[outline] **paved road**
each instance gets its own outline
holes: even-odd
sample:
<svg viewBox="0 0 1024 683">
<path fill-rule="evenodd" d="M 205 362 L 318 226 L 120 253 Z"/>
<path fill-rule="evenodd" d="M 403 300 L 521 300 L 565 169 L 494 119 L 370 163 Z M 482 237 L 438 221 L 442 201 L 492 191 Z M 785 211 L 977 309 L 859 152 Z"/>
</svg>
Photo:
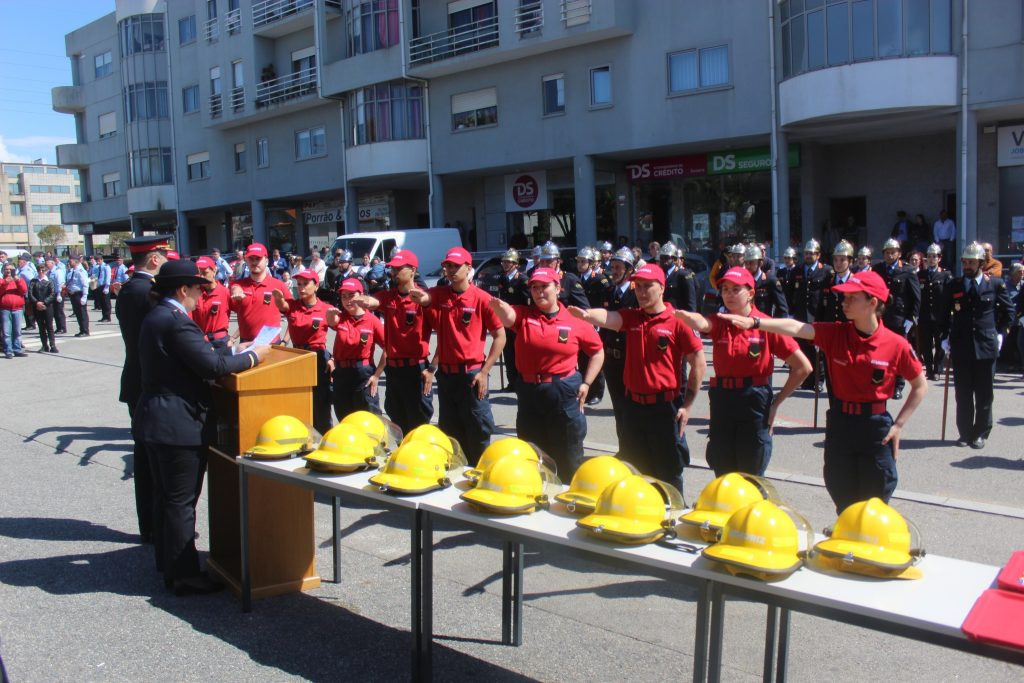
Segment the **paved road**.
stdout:
<svg viewBox="0 0 1024 683">
<path fill-rule="evenodd" d="M 7 388 L 0 403 L 0 650 L 13 681 L 263 680 L 375 680 L 408 677 L 408 537 L 403 516 L 370 507 L 343 511 L 343 581 L 307 593 L 260 601 L 247 616 L 229 594 L 181 599 L 165 594 L 148 551 L 136 545 L 127 412 L 115 399 L 123 351 L 116 325 L 95 324 L 88 339 L 62 338 L 60 355 L 31 354 L 2 364 Z M 687 587 L 586 562 L 558 552 L 527 553 L 524 646 L 512 649 L 500 645 L 500 550 L 489 538 L 455 529 L 441 529 L 436 535 L 435 663 L 439 679 L 565 680 L 689 678 L 692 665 L 694 594 Z M 905 432 L 896 506 L 918 524 L 929 552 L 1000 565 L 1024 540 L 1024 438 L 1021 378 L 997 377 L 996 428 L 986 450 L 959 449 L 938 440 L 943 387 L 935 385 Z M 794 681 L 821 677 L 844 681 L 889 678 L 909 681 L 972 680 L 1024 680 L 1023 669 L 797 614 L 793 620 L 790 673 Z M 834 520 L 830 502 L 820 482 L 822 431 L 812 430 L 812 398 L 803 394 L 784 404 L 770 473 L 783 497 L 820 529 Z M 729 601 L 724 678 L 731 681 L 758 680 L 762 656 L 763 606 Z M 711 476 L 704 464 L 707 400 L 700 398 L 688 433 L 695 465 L 686 471 L 686 495 L 691 501 Z M 608 401 L 590 413 L 588 447 L 592 453 L 615 450 Z M 330 572 L 330 507 L 317 504 L 318 566 Z M 492 396 L 497 422 L 510 433 L 514 422 L 514 395 L 497 393 Z M 205 506 L 201 505 L 200 546 L 207 539 Z"/>
</svg>

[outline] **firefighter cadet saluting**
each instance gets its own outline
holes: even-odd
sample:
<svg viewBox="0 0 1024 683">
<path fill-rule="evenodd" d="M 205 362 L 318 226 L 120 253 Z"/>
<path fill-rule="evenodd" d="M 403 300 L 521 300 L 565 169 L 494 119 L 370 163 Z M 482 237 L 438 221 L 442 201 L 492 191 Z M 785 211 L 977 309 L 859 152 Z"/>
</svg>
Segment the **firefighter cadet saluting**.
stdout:
<svg viewBox="0 0 1024 683">
<path fill-rule="evenodd" d="M 202 286 L 202 292 L 191 315 L 210 344 L 216 349 L 222 348 L 228 345 L 229 337 L 228 327 L 229 323 L 229 291 L 216 280 L 218 269 L 216 262 L 210 257 L 204 256 L 196 259 L 196 265 L 200 273 L 208 282 Z"/>
<path fill-rule="evenodd" d="M 135 270 L 133 277 L 123 285 L 118 297 L 115 310 L 125 347 L 125 359 L 122 373 L 119 400 L 127 405 L 130 416 L 134 417 L 136 406 L 141 392 L 142 374 L 139 358 L 139 336 L 143 321 L 154 305 L 150 295 L 154 277 L 166 261 L 166 253 L 171 235 L 157 235 L 124 240 L 132 257 Z M 153 527 L 154 501 L 152 476 L 144 443 L 136 438 L 133 453 L 133 474 L 137 515 L 142 543 L 148 543 L 153 541 Z"/>
<path fill-rule="evenodd" d="M 883 244 L 883 262 L 875 265 L 872 269 L 883 278 L 892 298 L 885 308 L 883 322 L 888 329 L 906 339 L 918 316 L 921 298 L 920 284 L 915 269 L 900 259 L 901 249 L 899 241 L 891 238 Z M 896 381 L 893 398 L 899 400 L 903 397 L 904 379 L 900 375 Z"/>
<path fill-rule="evenodd" d="M 812 238 L 804 246 L 804 262 L 793 266 L 787 275 L 786 290 L 790 313 L 793 319 L 807 323 L 812 323 L 816 321 L 821 302 L 822 292 L 832 277 L 832 269 L 820 263 L 820 243 Z M 823 388 L 824 368 L 820 355 L 815 353 L 814 345 L 802 338 L 797 338 L 801 349 L 808 358 L 818 362 L 818 375 L 816 379 L 813 372 L 804 382 L 802 388 L 821 392 Z"/>
<path fill-rule="evenodd" d="M 410 295 L 421 305 L 429 308 L 432 324 L 437 332 L 437 343 L 434 357 L 428 369 L 429 383 L 437 373 L 439 414 L 438 428 L 460 442 L 470 464 L 475 466 L 490 440 L 495 428 L 490 404 L 487 398 L 488 375 L 506 341 L 503 325 L 488 304 L 491 296 L 471 283 L 472 257 L 463 247 L 454 247 L 448 251 L 442 263 L 443 272 L 450 284 L 433 287 L 427 293 L 414 289 Z M 488 332 L 493 339 L 485 358 L 484 342 Z"/>
<path fill-rule="evenodd" d="M 501 257 L 501 272 L 494 275 L 485 285 L 486 290 L 492 297 L 496 297 L 513 306 L 528 305 L 530 300 L 526 276 L 520 269 L 520 255 L 516 249 L 510 248 Z M 511 329 L 506 329 L 506 343 L 503 351 L 503 355 L 507 384 L 502 391 L 514 391 L 518 374 L 515 355 L 515 332 Z"/>
<path fill-rule="evenodd" d="M 624 379 L 624 373 L 626 354 L 626 332 L 600 328 L 599 333 L 604 345 L 605 358 L 602 372 L 606 379 L 607 392 L 612 403 L 617 435 L 617 440 L 620 444 L 623 439 L 624 403 L 626 399 Z M 611 257 L 607 271 L 611 280 L 611 286 L 600 306 L 609 311 L 617 311 L 624 308 L 636 308 L 638 304 L 629 279 L 634 269 L 634 254 L 628 247 L 622 247 Z"/>
<path fill-rule="evenodd" d="M 625 332 L 628 346 L 624 375 L 626 394 L 622 427 L 623 437 L 619 445 L 620 453 L 643 472 L 675 486 L 682 492 L 684 466 L 690 462 L 684 431 L 706 367 L 702 344 L 698 336 L 673 314 L 674 308 L 663 300 L 665 286 L 664 271 L 656 265 L 648 264 L 636 270 L 631 277 L 639 308 L 625 308 L 617 310 L 569 308 L 572 314 L 585 321 L 607 329 Z M 680 392 L 682 363 L 688 362 L 689 372 L 685 392 Z"/>
<path fill-rule="evenodd" d="M 993 427 L 992 409 L 995 364 L 1013 313 L 1012 306 L 1006 286 L 1001 278 L 984 275 L 980 270 L 986 259 L 984 249 L 978 242 L 972 242 L 963 249 L 961 260 L 963 276 L 955 279 L 949 284 L 942 308 L 941 325 L 946 334 L 941 346 L 950 356 L 954 374 L 956 406 L 956 422 L 959 435 L 956 445 L 982 449 Z"/>
<path fill-rule="evenodd" d="M 519 373 L 516 389 L 518 404 L 516 423 L 517 437 L 535 443 L 554 459 L 561 477 L 571 478 L 583 460 L 583 441 L 587 432 L 587 425 L 583 410 L 590 387 L 600 371 L 604 356 L 601 341 L 595 329 L 571 316 L 558 302 L 558 275 L 552 270 L 538 267 L 529 278 L 529 285 L 533 306 L 511 306 L 493 297 L 489 304 L 504 325 L 516 331 L 515 343 L 519 345 L 517 357 Z M 576 363 L 579 357 L 589 358 L 582 375 Z"/>
<path fill-rule="evenodd" d="M 676 310 L 697 311 L 697 294 L 694 275 L 692 271 L 678 265 L 676 260 L 682 257 L 682 252 L 670 242 L 662 246 L 659 252 L 659 265 L 664 270 L 666 277 L 666 285 L 665 298 L 666 302 L 671 303 Z"/>
<path fill-rule="evenodd" d="M 806 324 L 796 320 L 762 319 L 759 324 L 760 331 L 779 333 L 810 341 L 822 349 L 834 384 L 836 406 L 827 410 L 823 475 L 827 489 L 839 513 L 852 503 L 875 497 L 888 501 L 897 485 L 896 461 L 902 429 L 925 396 L 928 385 L 921 367 L 906 340 L 887 329 L 881 322 L 881 309 L 890 294 L 878 273 L 866 271 L 854 275 L 836 289 L 844 295 L 842 306 L 848 322 Z M 911 390 L 894 422 L 886 407 L 895 379 L 900 374 L 910 380 Z M 719 316 L 744 330 L 754 329 L 755 318 L 728 314 Z"/>
<path fill-rule="evenodd" d="M 239 339 L 243 342 L 253 341 L 265 325 L 279 328 L 281 323 L 279 310 L 273 302 L 273 290 L 281 291 L 286 300 L 291 300 L 291 294 L 286 284 L 270 275 L 267 247 L 259 243 L 251 243 L 245 252 L 244 258 L 250 274 L 234 282 L 230 288 L 230 307 L 237 315 Z"/>
<path fill-rule="evenodd" d="M 924 364 L 927 378 L 933 381 L 939 375 L 945 356 L 941 343 L 943 332 L 941 324 L 944 318 L 942 308 L 945 303 L 946 291 L 954 278 L 951 272 L 941 267 L 942 247 L 938 244 L 931 244 L 926 251 L 926 267 L 917 273 L 921 289 L 921 306 L 919 318 L 919 353 Z"/>
<path fill-rule="evenodd" d="M 726 310 L 731 314 L 754 318 L 754 328 L 748 331 L 740 329 L 714 315 L 710 320 L 697 313 L 676 311 L 675 316 L 694 330 L 711 336 L 715 376 L 709 380 L 710 420 L 706 459 L 717 477 L 734 471 L 763 475 L 772 456 L 772 430 L 779 405 L 789 397 L 811 370 L 811 364 L 792 338 L 759 330 L 760 320 L 768 317 L 754 305 L 755 281 L 746 268 L 731 268 L 719 279 L 719 287 Z M 789 377 L 779 394 L 773 398 L 771 385 L 774 357 L 782 359 L 790 368 Z"/>
<path fill-rule="evenodd" d="M 431 330 L 424 309 L 410 297 L 411 290 L 418 289 L 416 283 L 418 258 L 411 250 L 400 250 L 387 262 L 395 286 L 372 296 L 357 296 L 354 301 L 361 306 L 374 309 L 383 315 L 384 345 L 386 360 L 387 391 L 385 395 L 385 413 L 405 434 L 421 424 L 428 423 L 433 415 L 433 406 L 430 389 L 427 383 L 427 363 Z"/>
<path fill-rule="evenodd" d="M 746 248 L 744 259 L 744 265 L 754 281 L 754 305 L 760 312 L 769 317 L 784 318 L 789 316 L 788 304 L 786 300 L 782 282 L 775 277 L 767 274 L 762 269 L 764 258 L 763 250 L 757 245 L 752 245 Z"/>
<path fill-rule="evenodd" d="M 375 414 L 381 413 L 377 391 L 379 378 L 386 364 L 386 353 L 374 364 L 374 350 L 378 345 L 383 349 L 385 341 L 383 325 L 378 317 L 368 313 L 359 303 L 364 292 L 363 282 L 356 278 L 347 278 L 342 280 L 338 290 L 341 308 L 327 308 L 327 326 L 336 331 L 332 357 L 328 364 L 333 376 L 333 404 L 336 417 L 340 421 L 350 413 L 361 410 L 369 411 Z"/>
</svg>

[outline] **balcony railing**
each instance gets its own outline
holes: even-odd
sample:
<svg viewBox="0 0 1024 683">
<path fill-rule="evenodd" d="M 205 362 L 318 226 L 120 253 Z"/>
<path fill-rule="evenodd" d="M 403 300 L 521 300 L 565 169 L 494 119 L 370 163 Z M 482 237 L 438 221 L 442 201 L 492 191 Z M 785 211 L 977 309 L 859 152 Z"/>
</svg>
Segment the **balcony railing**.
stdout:
<svg viewBox="0 0 1024 683">
<path fill-rule="evenodd" d="M 253 28 L 258 28 L 288 17 L 313 7 L 313 0 L 264 0 L 253 5 Z"/>
<path fill-rule="evenodd" d="M 516 32 L 522 37 L 541 32 L 543 25 L 543 2 L 539 0 L 538 1 L 521 4 L 517 7 L 514 20 Z"/>
<path fill-rule="evenodd" d="M 205 22 L 204 27 L 204 37 L 207 42 L 215 42 L 219 37 L 220 30 L 217 18 L 213 18 Z"/>
<path fill-rule="evenodd" d="M 331 8 L 336 9 L 340 11 L 342 8 L 342 0 L 325 0 L 325 6 Z"/>
<path fill-rule="evenodd" d="M 414 64 L 438 61 L 467 53 L 498 46 L 499 42 L 498 17 L 494 16 L 482 20 L 410 40 L 410 63 Z"/>
<path fill-rule="evenodd" d="M 209 109 L 211 118 L 217 118 L 221 117 L 223 109 L 222 99 L 222 95 L 218 93 L 209 95 Z"/>
<path fill-rule="evenodd" d="M 231 103 L 233 111 L 236 112 L 241 111 L 245 105 L 245 91 L 244 86 L 232 88 L 231 97 Z"/>
<path fill-rule="evenodd" d="M 592 0 L 561 0 L 561 19 L 566 27 L 577 25 L 589 22 L 592 14 Z"/>
<path fill-rule="evenodd" d="M 225 15 L 225 25 L 229 34 L 237 33 L 240 30 L 241 24 L 240 8 L 231 10 Z"/>
<path fill-rule="evenodd" d="M 256 106 L 261 107 L 300 97 L 316 91 L 317 79 L 317 67 L 314 66 L 270 80 L 263 81 L 256 87 Z"/>
</svg>

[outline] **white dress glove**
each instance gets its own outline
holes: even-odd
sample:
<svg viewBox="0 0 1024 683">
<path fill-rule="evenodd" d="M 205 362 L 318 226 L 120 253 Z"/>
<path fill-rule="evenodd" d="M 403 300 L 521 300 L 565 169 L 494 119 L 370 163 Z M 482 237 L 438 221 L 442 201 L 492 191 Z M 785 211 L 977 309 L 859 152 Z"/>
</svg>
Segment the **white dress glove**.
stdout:
<svg viewBox="0 0 1024 683">
<path fill-rule="evenodd" d="M 913 321 L 911 320 L 905 320 L 904 325 L 905 330 L 905 334 L 908 334 L 913 325 Z"/>
<path fill-rule="evenodd" d="M 945 353 L 949 354 L 950 352 L 950 344 L 948 339 L 943 339 L 941 342 L 941 347 Z"/>
<path fill-rule="evenodd" d="M 997 354 L 1000 352 L 1003 344 L 1003 335 L 1001 334 L 997 334 L 996 339 L 997 337 Z"/>
</svg>

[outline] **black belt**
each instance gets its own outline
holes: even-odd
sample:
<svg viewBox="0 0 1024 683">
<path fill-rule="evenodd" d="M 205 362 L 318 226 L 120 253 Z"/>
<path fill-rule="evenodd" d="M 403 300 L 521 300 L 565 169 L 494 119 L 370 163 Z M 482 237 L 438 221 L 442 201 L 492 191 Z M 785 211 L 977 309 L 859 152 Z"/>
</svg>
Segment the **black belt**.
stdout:
<svg viewBox="0 0 1024 683">
<path fill-rule="evenodd" d="M 571 377 L 576 374 L 576 370 L 565 374 L 535 373 L 524 374 L 520 372 L 519 376 L 523 381 L 529 384 L 535 384 L 550 383 L 556 380 L 565 379 Z"/>
<path fill-rule="evenodd" d="M 631 400 L 636 403 L 644 405 L 651 405 L 663 402 L 670 402 L 680 395 L 677 389 L 676 391 L 666 391 L 649 394 L 638 394 L 630 391 L 626 391 L 626 396 Z"/>
<path fill-rule="evenodd" d="M 440 371 L 447 374 L 465 374 L 478 369 L 482 368 L 483 363 L 477 362 L 478 363 L 460 364 L 439 364 Z"/>
<path fill-rule="evenodd" d="M 417 366 L 426 361 L 424 359 L 406 358 L 393 358 L 389 357 L 386 362 L 388 367 L 410 367 Z"/>
<path fill-rule="evenodd" d="M 335 359 L 336 368 L 351 368 L 362 367 L 371 365 L 370 361 L 366 359 L 344 360 Z"/>
<path fill-rule="evenodd" d="M 838 404 L 842 413 L 850 415 L 878 415 L 886 412 L 886 401 L 881 401 L 862 403 L 847 402 L 843 401 Z"/>
<path fill-rule="evenodd" d="M 715 376 L 708 381 L 711 388 L 734 389 L 740 389 L 752 386 L 768 386 L 771 380 L 771 376 L 755 377 L 721 377 Z"/>
</svg>

